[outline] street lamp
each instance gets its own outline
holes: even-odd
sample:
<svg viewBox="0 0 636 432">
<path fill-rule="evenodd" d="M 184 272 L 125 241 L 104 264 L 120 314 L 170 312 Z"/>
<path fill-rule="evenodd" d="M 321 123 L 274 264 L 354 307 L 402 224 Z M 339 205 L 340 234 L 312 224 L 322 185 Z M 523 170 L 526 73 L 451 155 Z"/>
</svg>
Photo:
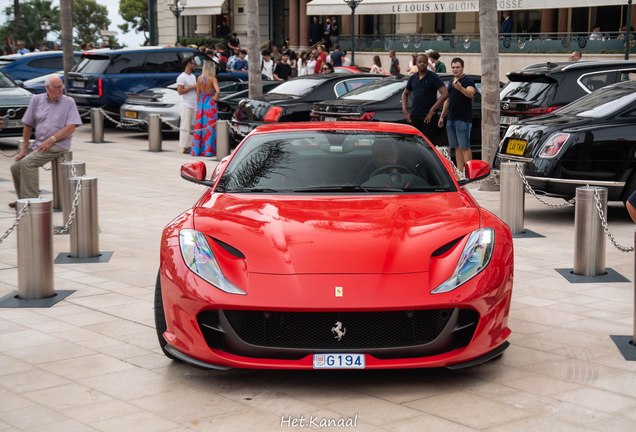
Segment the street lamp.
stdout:
<svg viewBox="0 0 636 432">
<path fill-rule="evenodd" d="M 42 32 L 41 38 L 43 42 L 45 37 L 51 29 L 51 26 L 49 21 L 48 18 L 44 17 L 41 22 L 40 24 L 40 28 Z"/>
<path fill-rule="evenodd" d="M 168 5 L 170 9 L 176 18 L 176 38 L 177 44 L 179 41 L 178 31 L 179 17 L 184 10 L 187 4 L 187 0 L 167 0 Z"/>
<path fill-rule="evenodd" d="M 355 35 L 355 8 L 364 0 L 343 0 L 351 9 L 351 62 L 351 66 L 355 66 L 354 54 L 355 48 L 355 43 L 354 39 Z"/>
</svg>

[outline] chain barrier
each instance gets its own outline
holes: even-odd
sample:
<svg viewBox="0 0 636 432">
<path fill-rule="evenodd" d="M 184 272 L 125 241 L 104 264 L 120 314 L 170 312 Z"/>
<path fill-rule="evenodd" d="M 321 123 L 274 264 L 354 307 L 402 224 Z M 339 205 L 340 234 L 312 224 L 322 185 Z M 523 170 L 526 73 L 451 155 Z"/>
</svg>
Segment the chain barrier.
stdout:
<svg viewBox="0 0 636 432">
<path fill-rule="evenodd" d="M 596 206 L 599 217 L 601 219 L 601 223 L 607 236 L 611 242 L 616 248 L 622 252 L 633 252 L 635 247 L 625 247 L 620 245 L 616 240 L 612 234 L 609 227 L 604 214 L 602 207 L 602 203 L 597 188 L 594 188 L 594 197 L 596 202 Z"/>
<path fill-rule="evenodd" d="M 191 134 L 193 134 L 196 132 L 203 131 L 210 128 L 215 127 L 215 124 L 207 126 L 203 128 L 197 129 L 191 128 L 193 129 L 184 129 L 170 123 L 161 116 L 160 115 L 161 122 L 169 126 L 173 131 L 182 131 L 187 132 Z"/>
<path fill-rule="evenodd" d="M 560 208 L 575 204 L 575 197 L 561 204 L 553 204 L 546 201 L 540 198 L 532 188 L 529 184 L 526 178 L 521 169 L 519 164 L 516 164 L 516 169 L 522 180 L 526 188 L 538 201 L 551 208 Z"/>
<path fill-rule="evenodd" d="M 52 167 L 47 168 L 46 166 L 42 166 L 42 168 L 46 171 L 51 171 L 52 169 Z"/>
<path fill-rule="evenodd" d="M 20 151 L 19 149 L 14 152 L 15 153 L 8 154 L 1 150 L 0 149 L 0 154 L 1 154 L 6 157 L 14 157 L 18 155 Z"/>
<path fill-rule="evenodd" d="M 68 221 L 65 223 L 64 227 L 54 229 L 53 234 L 56 235 L 60 235 L 66 233 L 69 229 L 73 221 L 75 216 L 81 190 L 81 181 L 78 181 L 75 191 L 75 195 L 72 203 L 72 207 L 70 212 Z M 76 172 L 74 164 L 71 167 L 71 176 L 74 177 L 76 176 Z"/>
<path fill-rule="evenodd" d="M 87 111 L 83 114 L 80 115 L 80 118 L 85 118 L 89 116 L 91 112 L 90 110 L 88 111 Z"/>
<path fill-rule="evenodd" d="M 2 243 L 4 239 L 8 237 L 11 233 L 18 225 L 23 216 L 25 215 L 29 207 L 30 203 L 31 202 L 27 202 L 25 206 L 23 207 L 14 221 L 11 227 L 1 236 L 0 237 L 0 244 Z"/>
<path fill-rule="evenodd" d="M 116 120 L 107 114 L 102 108 L 98 108 L 105 118 L 112 122 L 116 124 L 117 127 L 138 126 L 137 125 L 145 123 L 149 122 L 145 119 L 138 122 L 121 122 Z"/>
<path fill-rule="evenodd" d="M 446 148 L 447 147 L 440 147 L 444 156 L 451 164 L 455 172 L 458 177 L 458 179 L 465 179 L 465 175 L 461 172 L 458 169 L 452 160 Z"/>
</svg>

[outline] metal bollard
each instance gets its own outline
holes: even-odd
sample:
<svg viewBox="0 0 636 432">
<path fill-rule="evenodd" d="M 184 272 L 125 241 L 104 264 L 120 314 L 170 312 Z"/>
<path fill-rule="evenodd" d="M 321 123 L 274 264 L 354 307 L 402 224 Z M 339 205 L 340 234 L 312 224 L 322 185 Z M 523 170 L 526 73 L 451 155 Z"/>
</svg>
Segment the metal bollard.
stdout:
<svg viewBox="0 0 636 432">
<path fill-rule="evenodd" d="M 603 212 L 607 215 L 607 208 L 608 192 L 607 188 L 599 187 L 576 187 L 574 259 L 573 274 L 592 277 L 604 274 L 605 270 L 606 243 L 604 230 L 598 213 L 595 196 L 594 198 L 595 190 L 599 194 Z"/>
<path fill-rule="evenodd" d="M 75 217 L 70 228 L 70 256 L 73 258 L 87 258 L 99 256 L 99 237 L 97 179 L 96 177 L 71 177 L 69 180 L 73 190 L 77 187 L 77 183 L 81 181 L 81 190 Z"/>
<path fill-rule="evenodd" d="M 104 117 L 102 113 L 99 108 L 91 108 L 91 134 L 93 143 L 104 143 Z"/>
<path fill-rule="evenodd" d="M 520 234 L 524 232 L 524 213 L 525 203 L 524 184 L 517 170 L 517 165 L 519 165 L 522 172 L 524 172 L 524 164 L 513 162 L 501 162 L 500 183 L 500 218 L 510 227 L 512 234 Z"/>
<path fill-rule="evenodd" d="M 229 121 L 225 120 L 218 120 L 217 123 L 217 161 L 230 154 L 230 148 L 229 125 Z"/>
<path fill-rule="evenodd" d="M 18 139 L 18 150 L 20 150 L 21 151 L 23 147 L 24 141 L 23 139 Z M 30 147 L 35 141 L 36 140 L 30 139 L 29 142 L 29 150 L 30 148 Z"/>
<path fill-rule="evenodd" d="M 149 151 L 154 152 L 158 152 L 162 151 L 162 123 L 159 114 L 148 114 L 148 131 L 149 147 Z"/>
<path fill-rule="evenodd" d="M 31 300 L 47 298 L 54 296 L 52 213 L 52 199 L 41 199 L 31 198 L 17 200 L 17 209 L 19 213 L 28 202 L 29 208 L 17 227 L 18 257 L 18 297 L 22 299 Z"/>
<path fill-rule="evenodd" d="M 61 163 L 65 161 L 72 161 L 72 151 L 68 151 L 68 152 L 59 157 L 52 161 L 51 166 L 53 197 L 53 209 L 59 210 L 62 209 L 62 186 L 63 188 Z"/>
<path fill-rule="evenodd" d="M 77 161 L 70 161 L 61 163 L 62 171 L 62 184 L 61 188 L 63 217 L 63 225 L 67 222 L 71 210 L 75 192 L 75 189 L 71 189 L 69 178 L 73 177 L 72 168 L 74 165 L 75 169 L 75 177 L 86 176 L 86 167 L 85 162 Z"/>
</svg>

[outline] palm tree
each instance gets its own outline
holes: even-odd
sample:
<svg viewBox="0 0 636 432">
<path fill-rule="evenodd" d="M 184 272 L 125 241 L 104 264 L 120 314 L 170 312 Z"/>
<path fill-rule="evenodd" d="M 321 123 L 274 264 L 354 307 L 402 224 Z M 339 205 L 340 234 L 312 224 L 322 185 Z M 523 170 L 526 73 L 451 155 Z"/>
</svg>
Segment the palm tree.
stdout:
<svg viewBox="0 0 636 432">
<path fill-rule="evenodd" d="M 481 79 L 482 105 L 482 160 L 486 161 L 492 166 L 499 143 L 500 125 L 500 97 L 498 43 L 497 0 L 479 0 L 479 14 L 481 54 L 481 65 L 482 75 Z M 494 183 L 492 180 L 481 185 L 483 190 L 494 190 Z"/>
<path fill-rule="evenodd" d="M 63 53 L 64 75 L 64 83 L 68 94 L 69 86 L 68 74 L 74 65 L 73 42 L 73 23 L 72 0 L 60 0 L 60 17 L 62 33 L 61 36 Z"/>
<path fill-rule="evenodd" d="M 20 30 L 21 26 L 21 22 L 20 24 L 21 19 L 20 8 L 19 0 L 14 0 L 14 25 L 15 37 L 14 41 L 21 38 Z"/>
<path fill-rule="evenodd" d="M 263 96 L 262 89 L 262 83 L 260 61 L 260 39 L 259 32 L 260 28 L 259 21 L 259 0 L 247 0 L 247 14 L 248 42 L 249 60 L 248 64 L 249 90 L 249 99 L 262 100 Z"/>
</svg>

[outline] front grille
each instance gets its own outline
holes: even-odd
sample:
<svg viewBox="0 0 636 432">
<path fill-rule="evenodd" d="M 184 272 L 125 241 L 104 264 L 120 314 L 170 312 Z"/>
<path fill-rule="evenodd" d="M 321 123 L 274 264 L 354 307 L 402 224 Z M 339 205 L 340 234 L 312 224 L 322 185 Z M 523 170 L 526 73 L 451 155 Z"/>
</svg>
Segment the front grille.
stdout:
<svg viewBox="0 0 636 432">
<path fill-rule="evenodd" d="M 437 338 L 449 320 L 453 309 L 436 309 L 430 310 L 364 312 L 294 312 L 227 310 L 223 311 L 233 329 L 242 340 L 250 345 L 284 348 L 342 349 L 351 348 L 380 348 L 403 347 L 427 344 Z M 338 330 L 345 334 L 338 340 Z M 337 329 L 339 321 L 342 325 Z"/>
<path fill-rule="evenodd" d="M 20 120 L 26 112 L 27 107 L 25 106 L 21 106 L 23 107 L 0 107 L 0 117 L 4 117 L 4 116 L 9 114 L 9 110 L 14 115 L 10 116 L 9 120 Z"/>
</svg>

